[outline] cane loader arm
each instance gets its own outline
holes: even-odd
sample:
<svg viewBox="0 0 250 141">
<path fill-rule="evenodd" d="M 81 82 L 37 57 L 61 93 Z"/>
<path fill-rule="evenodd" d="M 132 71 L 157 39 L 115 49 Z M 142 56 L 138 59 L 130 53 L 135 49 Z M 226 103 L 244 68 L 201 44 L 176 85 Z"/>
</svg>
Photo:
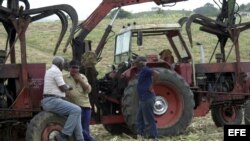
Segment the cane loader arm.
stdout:
<svg viewBox="0 0 250 141">
<path fill-rule="evenodd" d="M 102 19 L 114 8 L 131 5 L 144 3 L 149 2 L 154 2 L 158 5 L 163 4 L 174 3 L 184 1 L 188 1 L 186 0 L 103 0 L 101 3 L 87 19 L 80 24 L 81 30 L 75 39 L 79 40 L 81 41 L 85 39 L 89 32 L 91 32 Z"/>
</svg>

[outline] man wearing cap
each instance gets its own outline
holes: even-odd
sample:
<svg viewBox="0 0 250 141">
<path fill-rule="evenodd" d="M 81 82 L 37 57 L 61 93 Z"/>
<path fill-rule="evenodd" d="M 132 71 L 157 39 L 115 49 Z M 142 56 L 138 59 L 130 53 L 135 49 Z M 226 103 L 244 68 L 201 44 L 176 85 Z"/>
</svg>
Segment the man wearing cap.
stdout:
<svg viewBox="0 0 250 141">
<path fill-rule="evenodd" d="M 146 66 L 146 58 L 141 56 L 140 56 L 138 57 L 137 57 L 134 63 L 134 64 L 138 69 L 138 77 L 137 92 L 139 100 L 139 107 L 137 115 L 137 129 L 138 139 L 142 141 L 145 136 L 148 135 L 148 138 L 153 141 L 157 141 L 158 136 L 156 124 L 154 117 L 154 112 L 153 112 L 155 100 L 155 94 L 152 87 L 153 83 L 159 76 L 159 72 L 152 69 Z"/>
<path fill-rule="evenodd" d="M 88 95 L 91 91 L 91 87 L 89 83 L 88 84 L 88 80 L 85 75 L 79 73 L 79 67 L 80 69 L 79 62 L 75 60 L 72 60 L 69 64 L 69 74 L 64 75 L 65 82 L 73 86 L 74 89 L 71 91 L 66 92 L 66 96 L 70 102 L 71 102 L 80 106 L 82 111 L 82 133 L 84 137 L 84 141 L 94 141 L 94 140 L 90 135 L 89 131 L 89 127 L 91 119 L 91 107 Z"/>
<path fill-rule="evenodd" d="M 62 130 L 59 134 L 56 135 L 56 140 L 59 141 L 67 141 L 69 136 L 71 137 L 74 132 L 75 137 L 77 141 L 83 141 L 82 128 L 80 124 L 78 123 L 81 123 L 81 108 L 78 106 L 65 100 L 64 101 L 65 96 L 65 92 L 72 90 L 72 87 L 66 84 L 63 78 L 62 71 L 64 63 L 64 59 L 60 56 L 55 56 L 53 59 L 51 68 L 48 69 L 45 74 L 44 81 L 44 92 L 43 97 L 44 97 L 41 102 L 43 110 L 55 113 L 62 116 L 67 116 L 67 119 Z"/>
</svg>

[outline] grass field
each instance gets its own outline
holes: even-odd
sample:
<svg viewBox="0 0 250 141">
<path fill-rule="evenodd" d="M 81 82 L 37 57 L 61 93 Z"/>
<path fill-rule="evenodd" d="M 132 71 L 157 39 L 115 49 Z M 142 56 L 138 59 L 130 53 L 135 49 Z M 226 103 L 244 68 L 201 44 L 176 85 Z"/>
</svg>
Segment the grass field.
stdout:
<svg viewBox="0 0 250 141">
<path fill-rule="evenodd" d="M 206 116 L 197 118 L 193 118 L 192 122 L 184 133 L 178 136 L 170 137 L 160 138 L 160 141 L 223 141 L 223 133 L 224 135 L 223 128 L 221 127 L 219 128 L 215 126 L 211 118 L 210 113 Z M 91 130 L 93 137 L 94 137 L 99 141 L 103 141 L 101 140 L 108 141 L 136 141 L 136 139 L 134 139 L 131 137 L 125 134 L 123 134 L 119 136 L 113 136 L 108 133 L 101 125 L 93 125 L 92 127 L 91 125 Z"/>
<path fill-rule="evenodd" d="M 37 62 L 42 63 L 46 63 L 48 68 L 50 65 L 51 59 L 53 56 L 53 52 L 60 30 L 61 26 L 59 21 L 54 22 L 47 22 L 49 23 L 39 22 L 30 24 L 26 35 L 27 37 L 27 58 L 28 62 L 33 63 Z M 207 116 L 197 118 L 193 118 L 191 125 L 189 126 L 184 134 L 174 137 L 169 137 L 161 139 L 163 141 L 167 140 L 172 141 L 223 141 L 223 128 L 217 128 L 214 124 L 211 118 L 210 113 L 208 113 Z M 127 19 L 119 20 L 115 21 L 114 28 L 113 27 L 114 32 L 118 32 L 123 25 L 127 25 L 127 23 L 133 23 L 135 20 L 138 24 L 155 23 L 172 23 L 177 21 L 179 17 L 170 17 L 157 16 L 149 18 L 144 17 L 136 19 Z M 206 53 L 206 61 L 210 56 L 212 51 L 217 42 L 216 38 L 207 34 L 200 32 L 197 25 L 192 28 L 193 38 L 194 42 L 198 42 L 202 43 L 205 49 Z M 102 77 L 109 69 L 107 66 L 113 63 L 114 37 L 108 41 L 105 49 L 103 50 L 102 57 L 103 59 L 97 65 L 97 70 L 100 72 L 98 77 Z M 124 134 L 120 136 L 113 136 L 108 133 L 101 125 L 92 125 L 91 129 L 93 136 L 99 141 L 125 141 L 129 140 L 133 141 L 134 139 Z M 249 41 L 250 34 L 250 30 L 241 33 L 240 39 L 241 56 L 243 61 L 249 61 L 250 57 L 250 39 Z M 105 19 L 95 28 L 87 38 L 88 40 L 92 40 L 92 46 L 94 50 L 97 45 L 106 27 L 111 20 Z M 65 44 L 66 38 L 63 41 L 63 42 L 58 51 L 57 55 L 61 55 L 70 61 L 72 52 L 69 46 L 67 53 L 63 53 L 62 50 Z M 5 48 L 6 35 L 4 30 L 1 25 L 0 32 L 0 41 L 1 49 Z M 198 62 L 199 59 L 199 51 L 197 47 L 193 47 L 195 48 L 190 49 Z M 20 51 L 18 43 L 15 48 L 17 53 L 17 60 L 20 60 Z M 159 41 L 155 41 L 154 48 L 161 48 L 157 43 Z M 184 37 L 187 42 L 187 37 L 185 31 L 183 30 Z M 232 44 L 229 43 L 228 45 L 227 51 L 231 48 Z M 234 55 L 228 59 L 231 60 L 235 60 Z M 242 21 L 250 21 L 250 18 L 246 18 Z M 66 36 L 67 38 L 68 32 Z"/>
<path fill-rule="evenodd" d="M 46 23 L 32 23 L 29 27 L 27 34 L 27 38 L 28 62 L 35 62 L 39 60 L 46 62 L 49 61 L 53 54 L 52 53 L 54 49 L 59 33 L 61 27 L 59 21 L 54 22 Z M 119 20 L 121 19 L 116 20 L 113 27 L 113 32 L 118 32 L 125 24 L 125 26 L 129 23 L 135 22 L 138 24 L 147 24 L 168 23 L 172 23 L 177 22 L 179 17 L 163 17 L 162 16 L 158 17 L 146 18 L 144 17 L 136 19 L 125 19 Z M 213 50 L 217 42 L 217 38 L 209 34 L 199 31 L 199 26 L 193 24 L 192 29 L 193 41 L 194 43 L 199 42 L 203 44 L 207 61 L 210 57 Z M 111 37 L 107 43 L 103 51 L 102 55 L 102 59 L 100 63 L 98 63 L 97 68 L 102 68 L 100 73 L 101 77 L 107 70 L 103 69 L 105 67 L 113 63 L 114 43 L 114 37 Z M 93 50 L 97 46 L 106 27 L 110 21 L 109 19 L 105 19 L 88 35 L 87 40 L 91 40 Z M 240 42 L 241 60 L 250 60 L 250 52 L 249 41 L 248 36 L 250 32 L 246 31 L 242 32 L 239 40 Z M 71 51 L 70 46 L 65 54 L 62 50 L 65 44 L 66 38 L 65 38 L 62 43 L 56 55 L 62 55 L 66 58 L 71 59 Z M 159 41 L 155 40 L 152 44 L 154 49 L 156 49 L 160 51 L 162 47 Z M 199 56 L 199 48 L 195 46 L 193 48 L 189 47 L 194 56 Z M 183 29 L 183 36 L 189 46 L 185 29 Z M 227 43 L 226 52 L 231 48 L 232 42 Z M 229 59 L 233 61 L 235 58 L 233 51 Z M 246 18 L 242 21 L 250 21 L 250 18 Z M 146 40 L 144 44 L 150 44 Z M 34 53 L 38 55 L 34 56 L 30 57 Z M 199 57 L 194 58 L 198 61 Z M 67 37 L 68 33 L 65 37 Z M 46 56 L 45 58 L 44 53 Z M 152 42 L 152 40 L 149 41 Z"/>
</svg>

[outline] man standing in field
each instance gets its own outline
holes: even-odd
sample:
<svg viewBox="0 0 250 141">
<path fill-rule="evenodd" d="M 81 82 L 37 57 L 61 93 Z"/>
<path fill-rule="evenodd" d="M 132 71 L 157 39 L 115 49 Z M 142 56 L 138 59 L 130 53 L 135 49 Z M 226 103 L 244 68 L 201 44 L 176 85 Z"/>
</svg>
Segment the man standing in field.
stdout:
<svg viewBox="0 0 250 141">
<path fill-rule="evenodd" d="M 137 115 L 137 130 L 138 138 L 139 140 L 143 140 L 144 136 L 147 135 L 150 140 L 154 141 L 158 141 L 158 136 L 156 124 L 154 116 L 154 112 L 153 112 L 155 100 L 155 94 L 152 87 L 153 82 L 159 77 L 159 72 L 156 71 L 146 66 L 146 58 L 144 57 L 139 56 L 135 61 L 134 65 L 137 67 L 139 72 L 138 77 L 137 91 L 139 99 L 139 107 Z"/>
<path fill-rule="evenodd" d="M 85 75 L 79 73 L 79 67 L 80 69 L 79 62 L 75 60 L 72 60 L 69 64 L 69 74 L 64 75 L 65 82 L 73 86 L 74 89 L 70 91 L 66 92 L 66 96 L 70 102 L 71 102 L 80 106 L 82 111 L 82 115 L 81 117 L 82 123 L 82 127 L 83 131 L 82 132 L 84 137 L 84 141 L 95 141 L 90 135 L 89 127 L 91 119 L 91 108 L 90 101 L 88 95 L 91 91 L 91 87 L 89 83 L 88 84 L 88 80 Z"/>
</svg>

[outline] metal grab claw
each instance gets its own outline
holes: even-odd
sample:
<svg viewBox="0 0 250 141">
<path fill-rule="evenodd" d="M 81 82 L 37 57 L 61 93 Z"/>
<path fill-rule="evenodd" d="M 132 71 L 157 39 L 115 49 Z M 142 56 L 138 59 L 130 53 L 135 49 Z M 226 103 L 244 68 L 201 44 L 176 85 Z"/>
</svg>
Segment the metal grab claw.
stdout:
<svg viewBox="0 0 250 141">
<path fill-rule="evenodd" d="M 192 23 L 196 23 L 201 25 L 203 26 L 199 29 L 201 30 L 209 33 L 214 34 L 218 36 L 222 36 L 233 39 L 233 37 L 231 37 L 229 32 L 232 30 L 239 30 L 239 32 L 245 31 L 246 30 L 250 28 L 250 22 L 243 23 L 237 24 L 231 27 L 226 24 L 222 23 L 199 14 L 194 14 L 188 18 L 186 17 L 181 18 L 178 22 L 182 27 L 186 21 L 186 30 L 190 44 L 193 45 L 192 35 L 191 28 Z"/>
<path fill-rule="evenodd" d="M 190 44 L 191 44 L 191 47 L 193 44 L 191 28 L 192 23 L 196 23 L 201 25 L 205 28 L 209 30 L 209 29 L 212 31 L 208 31 L 206 32 L 213 33 L 215 32 L 213 31 L 212 30 L 212 29 L 216 31 L 216 34 L 220 34 L 224 35 L 226 34 L 225 29 L 227 28 L 226 24 L 221 23 L 215 20 L 209 18 L 205 16 L 199 14 L 195 14 L 191 16 L 187 18 L 188 17 L 184 17 L 182 18 L 178 21 L 181 25 L 182 26 L 186 21 L 186 30 Z"/>
<path fill-rule="evenodd" d="M 236 29 L 239 33 L 246 30 L 250 28 L 250 22 L 235 24 L 236 18 L 237 13 L 234 13 L 235 9 L 235 0 L 228 0 L 230 1 L 223 0 L 221 12 L 216 19 L 216 20 L 209 18 L 203 15 L 197 14 L 193 14 L 192 16 L 188 17 L 184 17 L 180 19 L 179 20 L 178 22 L 182 27 L 185 23 L 186 29 L 186 30 L 190 44 L 193 46 L 193 44 L 191 28 L 192 23 L 196 23 L 200 25 L 201 25 L 200 30 L 201 30 L 208 33 L 216 35 L 218 37 L 218 41 L 223 45 L 221 46 L 225 46 L 224 42 L 229 38 L 234 42 L 236 37 L 232 34 Z"/>
<path fill-rule="evenodd" d="M 64 12 L 68 14 L 68 15 L 71 19 L 72 23 L 72 28 L 71 26 L 70 34 L 65 45 L 65 49 L 63 50 L 66 50 L 66 48 L 74 37 L 74 33 L 76 29 L 78 22 L 78 17 L 77 13 L 73 7 L 65 4 L 50 6 L 40 8 L 30 9 L 30 5 L 28 1 L 29 0 L 8 0 L 7 3 L 7 8 L 2 6 L 3 0 L 1 0 L 0 3 L 1 4 L 0 9 L 0 22 L 2 22 L 8 35 L 7 41 L 12 40 L 14 40 L 9 38 L 13 38 L 10 31 L 14 30 L 18 30 L 19 29 L 14 29 L 14 26 L 13 26 L 9 17 L 13 17 L 13 16 L 17 19 L 21 17 L 27 17 L 27 16 L 31 17 L 31 21 L 29 22 L 32 22 L 45 18 L 54 14 L 58 16 L 61 22 L 62 26 L 61 31 L 56 44 L 55 49 L 53 54 L 55 55 L 60 45 L 67 30 L 68 26 L 68 22 L 67 17 L 64 13 Z M 21 13 L 17 10 L 19 10 L 19 2 L 23 2 L 25 6 L 25 8 Z"/>
</svg>

